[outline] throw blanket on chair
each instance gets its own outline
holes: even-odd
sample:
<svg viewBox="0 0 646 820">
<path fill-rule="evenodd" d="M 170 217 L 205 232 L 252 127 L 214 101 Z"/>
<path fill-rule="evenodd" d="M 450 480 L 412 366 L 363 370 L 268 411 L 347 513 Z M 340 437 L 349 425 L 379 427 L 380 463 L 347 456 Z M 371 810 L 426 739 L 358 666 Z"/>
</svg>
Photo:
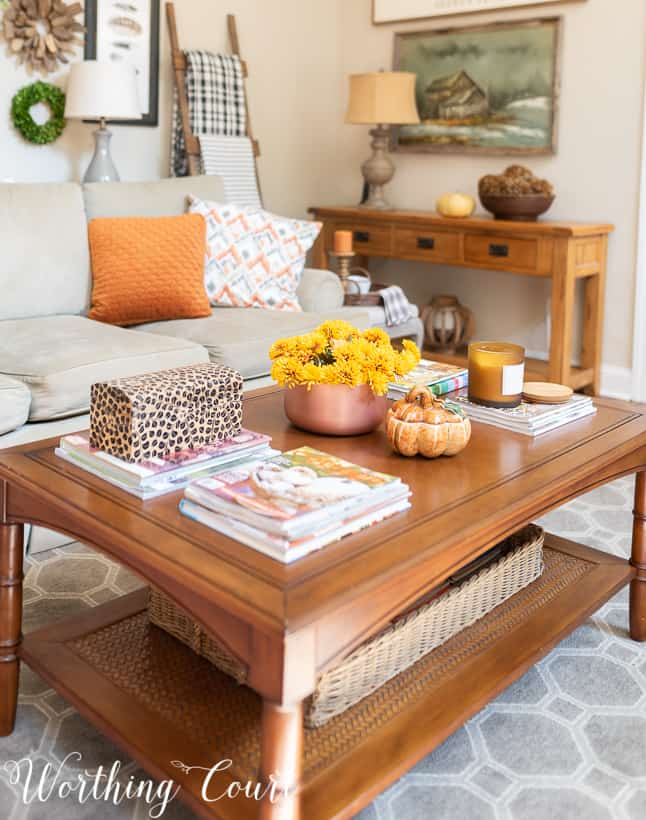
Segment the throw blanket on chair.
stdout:
<svg viewBox="0 0 646 820">
<path fill-rule="evenodd" d="M 402 288 L 398 286 L 390 286 L 379 291 L 383 300 L 386 323 L 387 326 L 393 326 L 407 321 L 412 316 L 411 306 Z"/>
<path fill-rule="evenodd" d="M 215 55 L 204 51 L 187 51 L 186 86 L 189 107 L 191 131 L 196 135 L 202 134 L 241 137 L 246 136 L 246 114 L 242 65 L 238 56 Z M 171 156 L 171 176 L 186 176 L 188 172 L 187 160 L 177 95 L 175 90 L 172 119 Z"/>
</svg>

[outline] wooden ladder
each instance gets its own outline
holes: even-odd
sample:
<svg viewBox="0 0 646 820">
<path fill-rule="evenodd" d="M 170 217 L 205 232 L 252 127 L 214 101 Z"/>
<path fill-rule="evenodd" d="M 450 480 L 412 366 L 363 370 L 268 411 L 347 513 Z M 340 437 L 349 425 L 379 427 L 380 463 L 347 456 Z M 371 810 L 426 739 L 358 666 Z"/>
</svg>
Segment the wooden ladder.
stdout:
<svg viewBox="0 0 646 820">
<path fill-rule="evenodd" d="M 173 2 L 166 2 L 166 13 L 171 49 L 171 55 L 175 86 L 177 90 L 181 122 L 187 156 L 189 176 L 200 174 L 201 162 L 201 151 L 198 137 L 193 134 L 191 127 L 189 105 L 186 89 L 186 79 L 187 59 L 179 44 L 174 4 Z M 232 53 L 239 57 L 241 61 L 243 76 L 246 80 L 248 73 L 247 63 L 242 59 L 235 15 L 229 14 L 227 18 L 227 28 Z M 258 142 L 253 136 L 249 111 L 247 90 L 245 81 L 244 88 L 244 96 L 246 116 L 246 135 L 252 143 L 255 163 L 255 172 L 259 195 L 261 190 L 258 172 L 257 159 L 260 155 L 260 147 Z"/>
</svg>

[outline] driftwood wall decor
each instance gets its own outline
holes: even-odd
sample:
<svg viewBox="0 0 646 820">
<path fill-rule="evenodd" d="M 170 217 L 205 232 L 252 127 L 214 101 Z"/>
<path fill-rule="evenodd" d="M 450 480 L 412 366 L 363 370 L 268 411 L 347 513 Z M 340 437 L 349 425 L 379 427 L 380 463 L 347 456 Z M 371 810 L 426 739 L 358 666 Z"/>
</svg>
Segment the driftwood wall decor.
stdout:
<svg viewBox="0 0 646 820">
<path fill-rule="evenodd" d="M 77 47 L 83 43 L 84 26 L 75 19 L 83 10 L 81 3 L 68 4 L 61 0 L 10 0 L 4 12 L 2 29 L 10 50 L 17 58 L 19 65 L 25 63 L 29 68 L 46 74 L 55 71 L 61 63 L 68 63 L 71 55 L 75 54 Z"/>
</svg>

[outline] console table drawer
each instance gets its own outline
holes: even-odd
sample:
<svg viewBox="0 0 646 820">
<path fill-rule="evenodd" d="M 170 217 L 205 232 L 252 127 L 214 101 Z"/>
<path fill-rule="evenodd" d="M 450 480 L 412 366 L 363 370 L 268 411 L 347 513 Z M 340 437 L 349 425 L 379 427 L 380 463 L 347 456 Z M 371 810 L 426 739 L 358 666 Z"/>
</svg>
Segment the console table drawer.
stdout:
<svg viewBox="0 0 646 820">
<path fill-rule="evenodd" d="M 512 238 L 508 236 L 466 234 L 465 238 L 464 255 L 466 263 L 484 267 L 500 267 L 533 272 L 538 270 L 539 254 L 538 239 Z"/>
<path fill-rule="evenodd" d="M 335 223 L 330 234 L 332 237 L 335 230 L 348 230 L 352 232 L 353 238 L 353 247 L 356 254 L 360 255 L 364 254 L 368 256 L 390 256 L 392 251 L 392 232 L 390 227 L 378 226 L 367 224 L 355 223 L 351 224 Z"/>
<path fill-rule="evenodd" d="M 458 263 L 460 251 L 460 234 L 438 231 L 426 231 L 417 229 L 401 228 L 396 228 L 394 236 L 394 252 L 396 257 L 422 261 L 426 260 L 439 262 Z"/>
</svg>

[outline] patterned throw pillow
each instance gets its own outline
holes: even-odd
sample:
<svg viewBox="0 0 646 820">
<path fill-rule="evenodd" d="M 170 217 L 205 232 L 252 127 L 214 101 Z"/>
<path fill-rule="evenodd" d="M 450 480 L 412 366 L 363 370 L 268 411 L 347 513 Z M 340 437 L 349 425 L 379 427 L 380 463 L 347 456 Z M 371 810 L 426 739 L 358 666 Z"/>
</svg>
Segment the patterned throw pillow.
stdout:
<svg viewBox="0 0 646 820">
<path fill-rule="evenodd" d="M 208 202 L 189 196 L 189 211 L 204 216 L 207 224 L 207 245 L 205 265 L 205 286 L 211 305 L 219 305 L 301 311 L 296 294 L 305 263 L 305 257 L 320 232 L 321 223 L 280 217 L 258 208 Z"/>
</svg>

